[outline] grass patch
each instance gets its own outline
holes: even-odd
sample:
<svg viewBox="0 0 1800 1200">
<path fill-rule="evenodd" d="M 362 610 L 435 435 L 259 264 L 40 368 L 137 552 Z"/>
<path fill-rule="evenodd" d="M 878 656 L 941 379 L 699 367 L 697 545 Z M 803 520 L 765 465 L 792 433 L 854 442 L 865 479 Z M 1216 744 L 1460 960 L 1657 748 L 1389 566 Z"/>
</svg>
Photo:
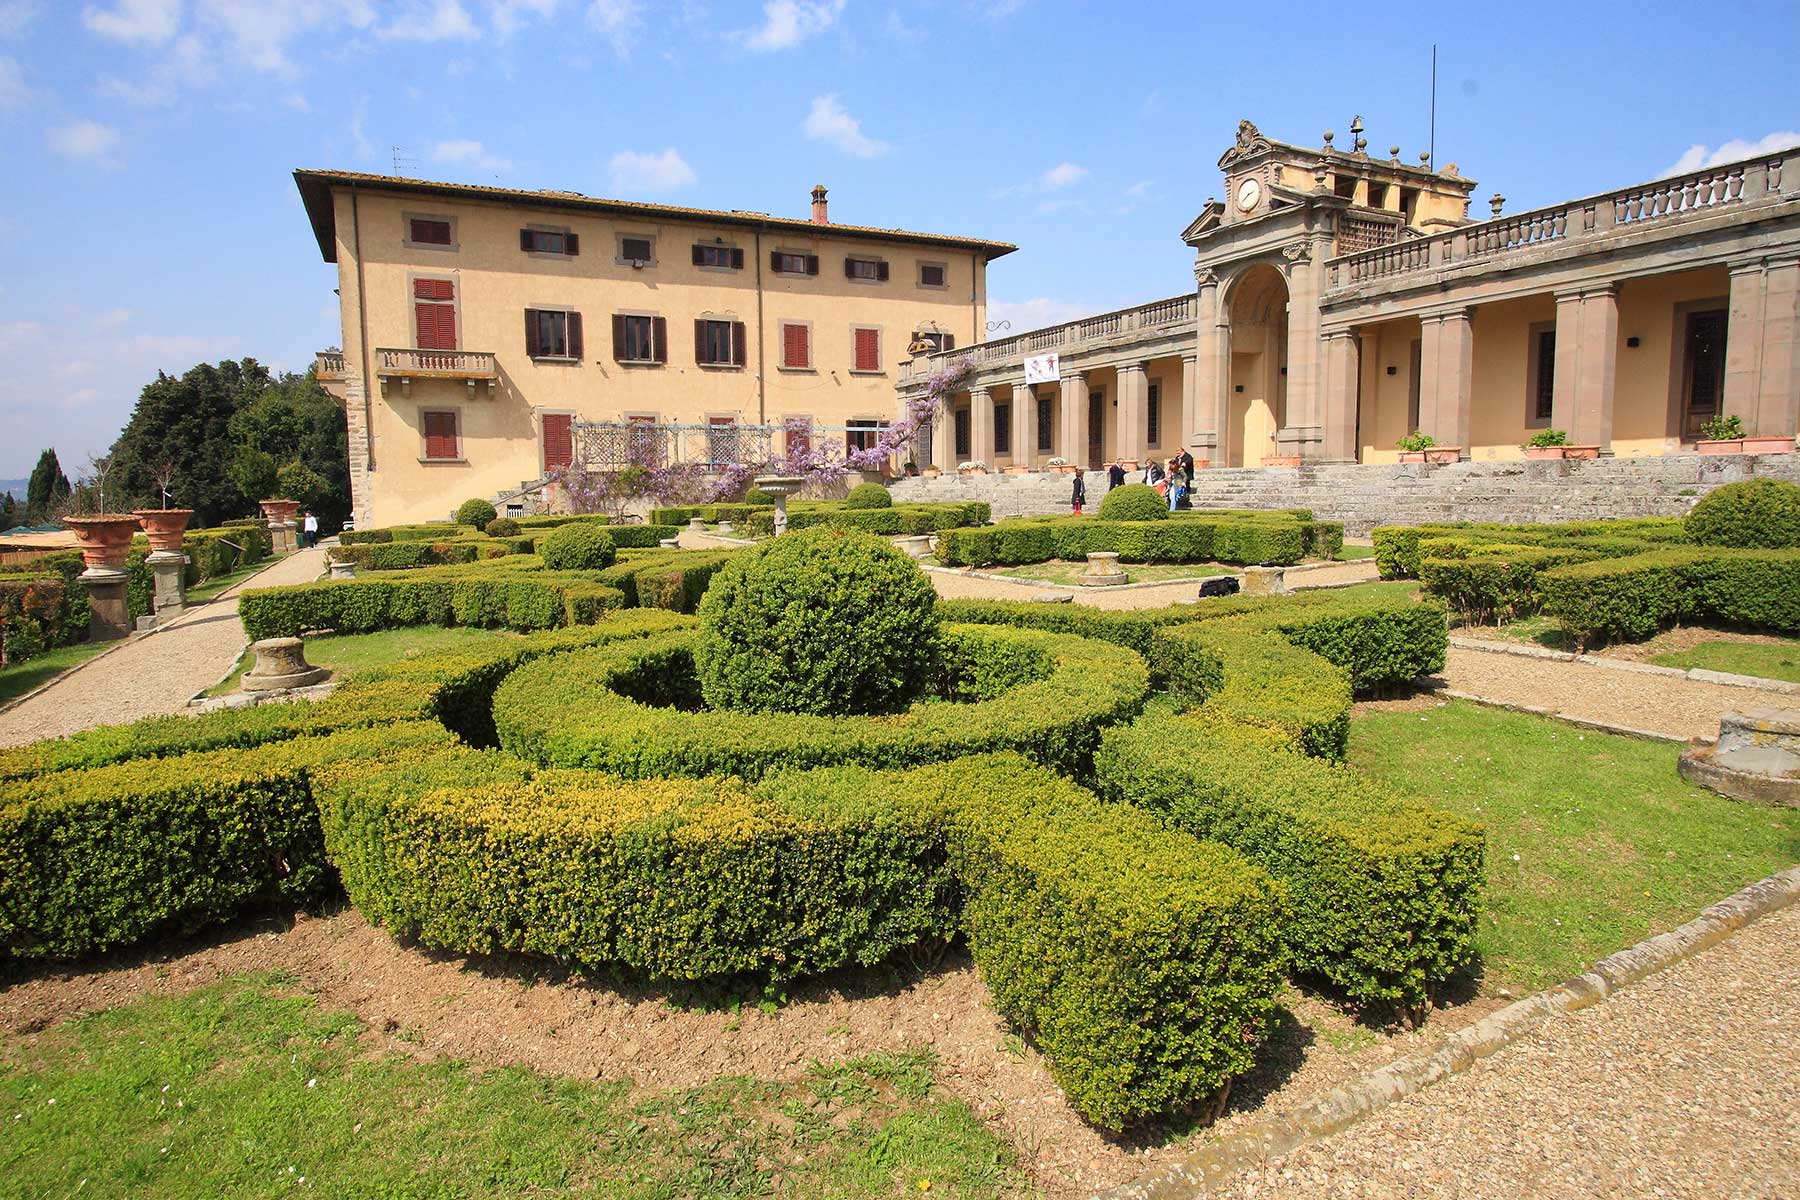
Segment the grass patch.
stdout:
<svg viewBox="0 0 1800 1200">
<path fill-rule="evenodd" d="M 1336 560 L 1344 561 L 1370 559 L 1374 557 L 1374 547 L 1370 545 L 1364 545 L 1345 543 L 1336 556 Z"/>
<path fill-rule="evenodd" d="M 305 639 L 305 654 L 309 663 L 342 674 L 471 643 L 522 637 L 510 631 L 462 627 L 418 626 L 347 635 L 323 634 Z M 242 674 L 254 663 L 254 654 L 246 648 L 230 676 L 207 690 L 206 695 L 217 696 L 238 691 Z"/>
<path fill-rule="evenodd" d="M 116 644 L 115 642 L 96 642 L 57 647 L 19 663 L 0 667 L 0 705 L 9 702 L 49 682 L 58 675 Z"/>
<path fill-rule="evenodd" d="M 1687 649 L 1668 651 L 1654 655 L 1651 660 L 1655 664 L 1686 669 L 1698 668 L 1800 683 L 1800 640 L 1789 639 L 1779 643 L 1758 643 L 1721 640 L 1704 642 Z"/>
<path fill-rule="evenodd" d="M 1234 568 L 1216 564 L 1121 564 L 1121 568 L 1133 582 L 1176 582 L 1234 573 Z M 1079 577 L 1088 571 L 1087 562 L 1052 561 L 985 570 L 986 573 L 1016 578 L 1037 580 L 1070 585 L 1080 585 Z"/>
<path fill-rule="evenodd" d="M 309 1194 L 386 1200 L 516 1196 L 696 1197 L 941 1195 L 982 1199 L 1019 1195 L 1027 1190 L 1008 1150 L 964 1104 L 936 1096 L 929 1053 L 882 1055 L 813 1069 L 795 1083 L 723 1078 L 696 1089 L 660 1093 L 625 1083 L 550 1078 L 519 1067 L 483 1070 L 370 1050 L 355 1017 L 322 1011 L 281 976 L 241 976 L 177 997 L 154 997 L 65 1023 L 32 1042 L 0 1050 L 0 1099 L 8 1121 L 0 1159 L 6 1194 L 189 1197 Z"/>
<path fill-rule="evenodd" d="M 1700 909 L 1758 879 L 1800 861 L 1800 812 L 1740 803 L 1685 784 L 1675 772 L 1675 746 L 1579 729 L 1548 718 L 1495 710 L 1460 701 L 1422 712 L 1391 711 L 1360 716 L 1352 723 L 1349 758 L 1359 769 L 1411 795 L 1485 823 L 1488 830 L 1488 887 L 1478 944 L 1484 960 L 1484 985 L 1534 990 L 1573 976 L 1598 958 L 1691 919 Z"/>
</svg>

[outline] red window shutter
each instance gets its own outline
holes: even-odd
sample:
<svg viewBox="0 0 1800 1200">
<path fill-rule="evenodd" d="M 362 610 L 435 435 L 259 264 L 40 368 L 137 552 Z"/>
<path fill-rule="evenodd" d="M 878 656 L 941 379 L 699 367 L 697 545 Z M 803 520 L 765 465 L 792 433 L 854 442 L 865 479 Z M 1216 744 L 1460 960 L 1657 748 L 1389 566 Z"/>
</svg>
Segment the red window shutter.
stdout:
<svg viewBox="0 0 1800 1200">
<path fill-rule="evenodd" d="M 572 427 L 572 416 L 565 414 L 545 414 L 542 419 L 542 428 L 544 468 L 547 473 L 569 466 L 573 460 Z"/>
<path fill-rule="evenodd" d="M 873 329 L 859 328 L 854 331 L 854 368 L 859 371 L 876 371 L 880 369 L 879 341 L 879 332 Z"/>
<path fill-rule="evenodd" d="M 784 324 L 782 328 L 783 338 L 783 365 L 792 368 L 805 368 L 810 366 L 809 328 L 800 324 Z"/>
<path fill-rule="evenodd" d="M 626 361 L 626 317 L 615 313 L 612 318 L 612 331 L 613 353 L 616 361 Z"/>
<path fill-rule="evenodd" d="M 806 257 L 806 273 L 810 276 L 818 276 L 820 267 L 820 261 L 818 255 L 810 255 Z"/>
<path fill-rule="evenodd" d="M 579 253 L 579 236 L 575 233 L 571 232 L 565 235 L 565 251 L 568 256 L 577 256 Z"/>
<path fill-rule="evenodd" d="M 667 338 L 666 319 L 659 316 L 652 319 L 653 332 L 652 341 L 652 361 L 659 364 L 667 363 Z"/>
<path fill-rule="evenodd" d="M 414 296 L 419 299 L 449 301 L 454 299 L 454 285 L 451 280 L 437 279 L 415 279 L 414 284 Z"/>
<path fill-rule="evenodd" d="M 450 304 L 438 304 L 433 306 L 436 310 L 438 339 L 435 349 L 454 350 L 458 348 L 455 307 Z"/>
<path fill-rule="evenodd" d="M 746 363 L 746 325 L 742 322 L 733 322 L 731 335 L 732 345 L 732 360 L 734 365 L 743 367 Z"/>
<path fill-rule="evenodd" d="M 428 412 L 423 415 L 426 457 L 432 459 L 453 459 L 458 457 L 456 414 L 448 412 Z"/>
<path fill-rule="evenodd" d="M 732 268 L 740 270 L 744 268 L 745 262 L 744 251 L 740 248 L 733 247 L 730 251 L 730 264 Z"/>
<path fill-rule="evenodd" d="M 540 339 L 539 316 L 538 310 L 526 309 L 524 313 L 525 327 L 525 344 L 527 356 L 534 358 L 541 356 L 542 348 Z"/>
<path fill-rule="evenodd" d="M 579 360 L 584 358 L 584 345 L 581 316 L 580 312 L 570 311 L 567 315 L 567 331 L 568 353 L 570 357 Z"/>
</svg>

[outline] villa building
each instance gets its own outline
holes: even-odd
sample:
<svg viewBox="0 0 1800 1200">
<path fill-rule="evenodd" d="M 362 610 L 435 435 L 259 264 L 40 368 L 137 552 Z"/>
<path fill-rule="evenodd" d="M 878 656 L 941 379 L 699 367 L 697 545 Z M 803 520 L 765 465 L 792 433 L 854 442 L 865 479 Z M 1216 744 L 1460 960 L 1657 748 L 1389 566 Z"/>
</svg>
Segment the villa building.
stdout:
<svg viewBox="0 0 1800 1200">
<path fill-rule="evenodd" d="M 337 265 L 343 347 L 318 354 L 319 381 L 346 404 L 354 515 L 360 526 L 445 517 L 466 497 L 501 497 L 537 483 L 571 461 L 579 431 L 617 432 L 612 449 L 727 463 L 767 451 L 773 438 L 835 437 L 852 447 L 868 445 L 892 412 L 898 372 L 916 346 L 947 349 L 979 342 L 985 327 L 986 265 L 1016 248 L 1006 243 L 831 223 L 823 186 L 813 189 L 810 220 L 594 199 L 572 192 L 531 192 L 340 172 L 301 170 L 294 174 L 322 256 Z"/>
<path fill-rule="evenodd" d="M 1370 155 L 1356 125 L 1351 148 L 1305 147 L 1270 140 L 1247 120 L 1221 159 L 1225 201 L 1209 200 L 1181 237 L 1196 252 L 1194 292 L 909 362 L 898 380 L 902 400 L 921 391 L 926 374 L 951 359 L 970 359 L 974 375 L 933 434 L 927 462 L 1041 467 L 1052 455 L 1083 466 L 1172 455 L 1180 444 L 1216 468 L 1396 462 L 1398 439 L 1418 429 L 1465 460 L 1515 460 L 1536 431 L 1556 428 L 1604 458 L 1691 452 L 1705 420 L 1721 414 L 1739 416 L 1745 432 L 1792 451 L 1800 407 L 1800 150 L 1774 153 L 1509 216 L 1496 193 L 1486 220 L 1469 219 L 1474 184 L 1453 166 Z"/>
</svg>

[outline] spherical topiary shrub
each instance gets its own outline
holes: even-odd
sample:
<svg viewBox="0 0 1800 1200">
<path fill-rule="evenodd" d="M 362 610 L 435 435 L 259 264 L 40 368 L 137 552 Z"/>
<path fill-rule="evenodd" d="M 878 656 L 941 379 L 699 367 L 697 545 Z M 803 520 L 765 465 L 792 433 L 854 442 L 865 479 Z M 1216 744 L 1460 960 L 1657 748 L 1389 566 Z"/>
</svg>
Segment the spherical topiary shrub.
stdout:
<svg viewBox="0 0 1800 1200">
<path fill-rule="evenodd" d="M 572 522 L 554 528 L 537 546 L 546 568 L 554 570 L 599 570 L 613 565 L 616 559 L 615 544 L 607 531 L 596 522 Z"/>
<path fill-rule="evenodd" d="M 745 494 L 742 502 L 747 505 L 759 507 L 773 507 L 777 501 L 774 496 L 758 488 L 752 487 Z"/>
<path fill-rule="evenodd" d="M 1144 484 L 1126 484 L 1106 492 L 1099 509 L 1100 518 L 1108 520 L 1129 521 L 1164 520 L 1168 517 L 1167 501 L 1151 486 Z"/>
<path fill-rule="evenodd" d="M 884 486 L 874 483 L 860 483 L 850 490 L 844 505 L 845 509 L 875 509 L 892 507 L 891 496 Z"/>
<path fill-rule="evenodd" d="M 1779 549 L 1800 547 L 1800 485 L 1772 480 L 1753 480 L 1724 485 L 1702 498 L 1685 519 L 1685 529 L 1689 540 L 1706 546 Z"/>
<path fill-rule="evenodd" d="M 509 517 L 497 517 L 486 524 L 485 531 L 488 536 L 497 538 L 518 536 L 521 527 L 517 521 Z"/>
<path fill-rule="evenodd" d="M 480 529 L 497 518 L 498 514 L 493 504 L 480 498 L 472 498 L 464 502 L 457 510 L 455 520 L 458 525 L 470 526 Z"/>
<path fill-rule="evenodd" d="M 833 715 L 888 713 L 903 709 L 925 686 L 936 650 L 935 591 L 929 579 L 912 560 L 880 538 L 860 530 L 823 526 L 783 535 L 727 565 L 713 579 L 698 609 L 702 628 L 694 662 L 703 698 L 712 709 Z"/>
</svg>

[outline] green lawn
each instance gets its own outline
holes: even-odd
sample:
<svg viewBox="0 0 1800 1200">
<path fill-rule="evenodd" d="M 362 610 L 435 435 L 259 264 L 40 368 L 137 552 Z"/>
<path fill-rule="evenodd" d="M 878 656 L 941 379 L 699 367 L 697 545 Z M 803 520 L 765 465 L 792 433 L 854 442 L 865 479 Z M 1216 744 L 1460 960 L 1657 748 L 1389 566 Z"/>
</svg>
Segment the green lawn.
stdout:
<svg viewBox="0 0 1800 1200">
<path fill-rule="evenodd" d="M 9 702 L 49 682 L 59 674 L 112 646 L 115 642 L 80 643 L 79 644 L 55 648 L 17 664 L 0 667 L 0 705 Z"/>
<path fill-rule="evenodd" d="M 1700 668 L 1800 683 L 1800 640 L 1789 639 L 1777 644 L 1724 641 L 1703 642 L 1689 649 L 1663 652 L 1650 659 L 1656 664 L 1686 669 Z"/>
<path fill-rule="evenodd" d="M 305 639 L 305 654 L 310 665 L 325 667 L 339 674 L 471 643 L 516 638 L 522 635 L 508 631 L 460 627 L 421 626 L 349 635 L 324 634 Z M 212 696 L 236 692 L 242 675 L 254 661 L 254 655 L 246 650 L 230 676 L 206 692 Z"/>
<path fill-rule="evenodd" d="M 1402 791 L 1487 824 L 1489 878 L 1479 942 L 1485 965 L 1484 984 L 1532 990 L 1574 975 L 1602 956 L 1687 921 L 1701 909 L 1755 880 L 1800 861 L 1800 812 L 1735 802 L 1684 783 L 1675 772 L 1677 746 L 1583 730 L 1546 718 L 1453 702 L 1422 712 L 1392 711 L 1360 716 L 1351 724 L 1350 759 L 1358 768 Z"/>
<path fill-rule="evenodd" d="M 222 591 L 254 575 L 274 563 L 272 557 L 226 575 L 214 577 L 196 584 L 188 590 L 188 600 L 190 604 L 197 603 L 210 599 Z"/>
<path fill-rule="evenodd" d="M 0 1049 L 0 1097 L 6 1128 L 0 1139 L 0 1191 L 19 1196 L 269 1197 L 301 1194 L 386 1200 L 525 1196 L 601 1196 L 627 1198 L 1014 1196 L 1026 1193 L 1010 1153 L 964 1104 L 937 1095 L 929 1054 L 881 1055 L 812 1070 L 791 1085 L 728 1077 L 689 1091 L 659 1092 L 619 1082 L 554 1079 L 518 1067 L 477 1071 L 457 1062 L 427 1063 L 373 1048 L 352 1016 L 321 1011 L 282 976 L 241 976 L 175 998 L 151 997 L 57 1026 L 32 1045 Z"/>
<path fill-rule="evenodd" d="M 1233 573 L 1233 568 L 1215 564 L 1121 564 L 1120 568 L 1135 582 L 1197 580 L 1208 577 Z M 1088 568 L 1085 562 L 1053 561 L 995 569 L 991 573 L 1018 578 L 1038 580 L 1078 586 L 1080 577 Z"/>
<path fill-rule="evenodd" d="M 1374 547 L 1370 545 L 1361 545 L 1345 543 L 1336 557 L 1340 560 L 1359 560 L 1374 558 Z"/>
</svg>

